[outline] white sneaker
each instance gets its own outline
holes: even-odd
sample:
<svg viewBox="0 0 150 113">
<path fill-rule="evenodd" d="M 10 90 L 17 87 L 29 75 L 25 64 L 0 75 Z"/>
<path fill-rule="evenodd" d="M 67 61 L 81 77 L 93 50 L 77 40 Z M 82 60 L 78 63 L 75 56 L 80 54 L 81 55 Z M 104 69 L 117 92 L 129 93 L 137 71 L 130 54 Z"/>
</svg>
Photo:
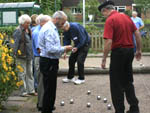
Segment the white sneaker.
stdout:
<svg viewBox="0 0 150 113">
<path fill-rule="evenodd" d="M 77 85 L 79 85 L 85 83 L 85 80 L 82 80 L 78 79 L 73 82 Z"/>
<path fill-rule="evenodd" d="M 70 79 L 66 78 L 65 77 L 62 81 L 65 83 L 73 82 L 74 83 L 75 82 L 75 78 Z"/>
</svg>

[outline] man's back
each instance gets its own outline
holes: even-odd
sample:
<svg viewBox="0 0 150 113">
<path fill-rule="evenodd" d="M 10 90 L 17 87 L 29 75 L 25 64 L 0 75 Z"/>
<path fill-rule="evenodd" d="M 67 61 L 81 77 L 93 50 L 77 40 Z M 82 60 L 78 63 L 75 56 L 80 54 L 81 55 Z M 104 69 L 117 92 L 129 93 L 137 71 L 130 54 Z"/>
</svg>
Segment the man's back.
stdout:
<svg viewBox="0 0 150 113">
<path fill-rule="evenodd" d="M 110 16 L 107 18 L 105 26 L 104 38 L 108 38 L 112 39 L 113 43 L 112 46 L 112 48 L 123 47 L 123 48 L 126 47 L 133 48 L 133 44 L 132 37 L 133 32 L 137 29 L 136 28 L 134 24 L 130 18 L 130 17 L 127 16 L 127 15 L 114 11 L 112 12 L 111 12 Z M 106 32 L 108 31 L 109 33 Z"/>
</svg>

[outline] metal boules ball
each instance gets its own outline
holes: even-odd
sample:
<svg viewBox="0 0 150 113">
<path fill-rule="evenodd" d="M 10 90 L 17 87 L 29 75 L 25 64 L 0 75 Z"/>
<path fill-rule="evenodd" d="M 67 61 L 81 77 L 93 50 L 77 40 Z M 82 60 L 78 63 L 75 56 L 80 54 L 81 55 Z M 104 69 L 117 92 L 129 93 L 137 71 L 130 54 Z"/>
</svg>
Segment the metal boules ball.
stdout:
<svg viewBox="0 0 150 113">
<path fill-rule="evenodd" d="M 103 99 L 104 103 L 107 103 L 107 98 L 105 98 Z"/>
<path fill-rule="evenodd" d="M 101 96 L 97 96 L 97 100 L 101 100 Z"/>
<path fill-rule="evenodd" d="M 73 104 L 74 102 L 74 100 L 72 99 L 70 99 L 70 104 Z"/>
<path fill-rule="evenodd" d="M 89 101 L 87 104 L 88 109 L 89 108 L 91 107 L 91 103 Z"/>
<path fill-rule="evenodd" d="M 111 104 L 108 104 L 107 107 L 108 110 L 111 110 L 111 106 L 112 108 Z"/>
<path fill-rule="evenodd" d="M 63 106 L 65 105 L 65 102 L 63 101 L 61 101 L 60 105 Z"/>
<path fill-rule="evenodd" d="M 89 96 L 91 93 L 91 91 L 89 89 L 87 93 Z"/>
</svg>

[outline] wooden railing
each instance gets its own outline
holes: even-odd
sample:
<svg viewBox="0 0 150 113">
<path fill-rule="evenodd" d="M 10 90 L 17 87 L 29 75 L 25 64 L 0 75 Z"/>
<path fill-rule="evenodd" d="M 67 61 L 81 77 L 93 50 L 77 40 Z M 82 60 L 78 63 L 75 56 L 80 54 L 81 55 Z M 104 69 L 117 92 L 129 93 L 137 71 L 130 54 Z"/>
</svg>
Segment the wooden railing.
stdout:
<svg viewBox="0 0 150 113">
<path fill-rule="evenodd" d="M 104 44 L 103 37 L 103 32 L 92 32 L 94 33 L 89 33 L 89 34 L 91 38 L 91 50 L 94 51 L 102 51 L 103 49 Z M 142 50 L 148 52 L 150 52 L 150 31 L 148 32 L 147 33 L 146 37 L 142 37 Z M 63 46 L 63 36 L 61 33 L 61 43 Z"/>
</svg>

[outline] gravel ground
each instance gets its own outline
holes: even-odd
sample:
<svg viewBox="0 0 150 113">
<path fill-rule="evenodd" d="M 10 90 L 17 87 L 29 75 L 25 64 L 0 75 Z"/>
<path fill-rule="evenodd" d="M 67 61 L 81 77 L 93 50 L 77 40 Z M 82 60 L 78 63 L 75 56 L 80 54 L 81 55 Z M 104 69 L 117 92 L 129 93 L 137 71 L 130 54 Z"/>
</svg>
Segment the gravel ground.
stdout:
<svg viewBox="0 0 150 113">
<path fill-rule="evenodd" d="M 109 76 L 107 75 L 93 75 L 91 76 L 86 76 L 86 80 L 85 84 L 79 85 L 75 85 L 72 83 L 62 83 L 62 79 L 65 77 L 58 77 L 57 92 L 56 102 L 55 107 L 56 105 L 56 110 L 52 113 L 114 113 L 114 111 L 113 106 L 111 110 L 107 110 L 107 106 L 109 103 L 112 104 L 111 101 L 110 95 L 109 80 Z M 138 74 L 134 76 L 136 94 L 138 98 L 140 103 L 139 104 L 141 113 L 150 113 L 150 74 L 142 75 L 143 74 Z M 13 102 L 13 105 L 12 103 L 8 101 L 7 104 L 9 107 L 9 109 L 7 109 L 0 113 L 39 113 L 36 108 L 36 97 L 29 97 L 26 102 L 25 100 L 22 104 L 18 102 Z M 60 106 L 60 102 L 64 100 L 65 104 L 64 106 Z M 87 108 L 87 103 L 89 102 L 91 103 L 91 107 L 89 108 Z M 70 99 L 74 99 L 74 104 L 70 104 Z M 106 103 L 103 102 L 104 97 L 105 98 L 107 98 L 108 102 Z M 129 107 L 126 101 L 125 102 L 126 110 L 128 110 L 128 106 Z M 101 96 L 101 100 L 97 100 L 97 96 L 99 95 Z M 92 91 L 90 95 L 87 95 L 88 90 Z M 14 108 L 9 106 L 16 106 L 16 107 L 15 111 Z"/>
</svg>

